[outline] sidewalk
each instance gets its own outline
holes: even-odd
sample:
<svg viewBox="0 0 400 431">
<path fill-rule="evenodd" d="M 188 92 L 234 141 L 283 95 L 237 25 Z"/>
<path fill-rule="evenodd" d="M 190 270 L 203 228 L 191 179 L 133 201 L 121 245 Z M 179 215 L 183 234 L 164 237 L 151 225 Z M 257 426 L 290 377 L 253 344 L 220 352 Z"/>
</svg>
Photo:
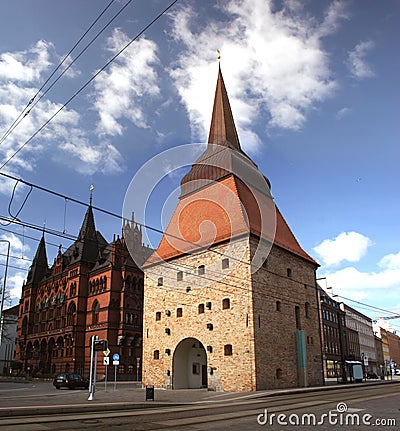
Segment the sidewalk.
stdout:
<svg viewBox="0 0 400 431">
<path fill-rule="evenodd" d="M 132 382 L 118 382 L 115 391 L 112 383 L 107 385 L 107 392 L 103 382 L 97 385 L 94 400 L 88 402 L 88 390 L 66 390 L 58 391 L 51 395 L 46 394 L 43 396 L 37 395 L 37 399 L 31 402 L 29 406 L 13 405 L 0 406 L 0 417 L 7 417 L 59 413 L 77 413 L 99 411 L 111 411 L 129 409 L 137 409 L 161 407 L 169 407 L 179 405 L 187 405 L 213 403 L 217 404 L 235 400 L 241 400 L 277 396 L 292 393 L 301 393 L 326 391 L 338 389 L 360 387 L 389 384 L 400 384 L 400 378 L 390 380 L 367 381 L 362 383 L 340 384 L 334 384 L 330 382 L 326 386 L 284 389 L 276 389 L 252 392 L 213 392 L 206 389 L 168 390 L 154 389 L 154 400 L 146 401 L 146 389 L 132 387 Z"/>
</svg>

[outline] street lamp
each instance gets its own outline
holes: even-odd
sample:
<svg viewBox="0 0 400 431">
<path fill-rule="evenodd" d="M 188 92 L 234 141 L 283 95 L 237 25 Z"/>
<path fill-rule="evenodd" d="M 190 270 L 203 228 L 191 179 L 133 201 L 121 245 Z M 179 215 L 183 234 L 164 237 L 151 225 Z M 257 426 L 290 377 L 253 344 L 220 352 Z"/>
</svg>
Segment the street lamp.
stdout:
<svg viewBox="0 0 400 431">
<path fill-rule="evenodd" d="M 5 242 L 8 244 L 6 262 L 5 268 L 4 279 L 2 294 L 0 305 L 0 347 L 2 343 L 3 325 L 3 311 L 5 295 L 6 287 L 6 283 L 8 268 L 9 263 L 10 247 L 11 245 L 9 240 L 0 239 L 0 242 Z"/>
</svg>

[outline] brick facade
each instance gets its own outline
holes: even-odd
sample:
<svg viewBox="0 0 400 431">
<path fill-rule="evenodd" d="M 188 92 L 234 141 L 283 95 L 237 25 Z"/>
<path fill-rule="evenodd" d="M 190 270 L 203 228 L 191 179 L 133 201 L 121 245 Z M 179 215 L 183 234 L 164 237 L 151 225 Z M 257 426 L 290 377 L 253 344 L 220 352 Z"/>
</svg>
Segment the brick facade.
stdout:
<svg viewBox="0 0 400 431">
<path fill-rule="evenodd" d="M 137 379 L 137 358 L 141 358 L 142 336 L 143 273 L 131 258 L 127 248 L 126 240 L 136 241 L 134 248 L 146 258 L 147 249 L 141 245 L 141 233 L 133 221 L 124 228 L 125 235 L 108 244 L 95 228 L 92 207 L 89 206 L 77 240 L 64 253 L 60 250 L 52 267 L 48 269 L 45 240 L 43 235 L 22 292 L 19 309 L 18 331 L 16 360 L 23 363 L 23 371 L 32 375 L 52 375 L 56 373 L 69 371 L 89 375 L 91 335 L 96 335 L 101 339 L 107 340 L 111 353 L 120 353 L 119 379 Z M 104 375 L 105 371 L 102 361 L 99 360 L 97 369 L 99 376 Z"/>
</svg>

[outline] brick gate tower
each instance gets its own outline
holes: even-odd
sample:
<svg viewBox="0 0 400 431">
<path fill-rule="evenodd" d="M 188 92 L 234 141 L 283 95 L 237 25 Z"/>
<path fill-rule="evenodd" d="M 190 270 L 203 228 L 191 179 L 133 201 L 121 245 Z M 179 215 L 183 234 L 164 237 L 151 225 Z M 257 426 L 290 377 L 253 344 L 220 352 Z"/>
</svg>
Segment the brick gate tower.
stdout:
<svg viewBox="0 0 400 431">
<path fill-rule="evenodd" d="M 270 193 L 270 183 L 260 172 L 255 164 L 241 149 L 221 71 L 219 67 L 215 97 L 207 148 L 181 182 L 181 192 L 177 206 L 157 249 L 145 264 L 143 340 L 143 384 L 175 389 L 208 387 L 213 390 L 242 391 L 314 385 L 322 384 L 322 369 L 315 273 L 318 265 L 300 246 L 275 204 Z"/>
</svg>

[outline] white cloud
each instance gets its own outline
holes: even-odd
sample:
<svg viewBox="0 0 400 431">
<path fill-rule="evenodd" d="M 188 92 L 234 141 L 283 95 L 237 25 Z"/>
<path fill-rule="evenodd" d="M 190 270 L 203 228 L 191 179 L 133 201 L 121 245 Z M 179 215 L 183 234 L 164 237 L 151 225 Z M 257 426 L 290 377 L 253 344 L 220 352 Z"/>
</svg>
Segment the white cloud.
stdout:
<svg viewBox="0 0 400 431">
<path fill-rule="evenodd" d="M 374 47 L 374 43 L 370 40 L 362 42 L 358 43 L 353 50 L 349 52 L 347 64 L 352 75 L 357 78 L 366 78 L 374 76 L 374 72 L 370 66 L 366 63 L 365 58 L 369 51 Z"/>
<path fill-rule="evenodd" d="M 69 163 L 70 167 L 83 174 L 91 174 L 99 171 L 106 174 L 120 172 L 123 166 L 122 158 L 118 150 L 111 143 L 102 142 L 98 144 L 91 143 L 89 138 L 90 130 L 81 128 L 82 115 L 72 109 L 63 108 L 37 136 L 24 147 L 23 151 L 15 156 L 6 166 L 7 172 L 18 177 L 18 170 L 33 170 L 38 159 L 44 155 L 51 145 L 52 158 L 64 163 Z M 52 44 L 40 41 L 30 50 L 11 53 L 5 53 L 0 56 L 0 130 L 6 131 L 23 111 L 28 102 L 37 92 L 45 72 L 60 59 L 55 53 Z M 0 162 L 6 160 L 61 108 L 63 105 L 44 96 L 29 112 L 20 123 L 0 146 Z M 10 194 L 13 182 L 0 178 L 0 193 Z M 75 69 L 71 67 L 64 76 L 68 78 L 75 78 L 80 73 Z M 113 101 L 121 102 L 117 98 L 110 96 Z M 75 141 L 70 142 L 72 135 Z M 66 64 L 71 60 L 67 59 Z"/>
<path fill-rule="evenodd" d="M 398 254 L 390 254 L 385 256 L 378 262 L 378 266 L 385 269 L 392 270 L 400 270 L 400 252 L 396 253 Z"/>
<path fill-rule="evenodd" d="M 272 11 L 272 1 L 240 0 L 232 0 L 222 3 L 226 18 L 219 21 L 209 20 L 207 26 L 197 25 L 195 12 L 187 6 L 172 14 L 172 35 L 177 43 L 183 44 L 184 49 L 170 72 L 183 102 L 187 109 L 195 138 L 205 139 L 210 122 L 212 101 L 214 89 L 208 84 L 216 79 L 216 50 L 221 48 L 223 73 L 239 133 L 243 147 L 252 152 L 259 147 L 260 141 L 252 136 L 247 140 L 251 126 L 265 109 L 270 115 L 269 125 L 282 128 L 297 129 L 302 127 L 310 110 L 318 103 L 331 95 L 336 86 L 329 69 L 328 57 L 321 45 L 321 38 L 335 31 L 341 19 L 346 18 L 342 2 L 333 2 L 320 23 L 301 13 L 301 3 L 293 1 L 278 11 Z"/>
<path fill-rule="evenodd" d="M 359 304 L 353 304 L 349 300 L 357 301 L 374 306 L 382 307 L 388 309 L 387 305 L 384 305 L 385 302 L 393 305 L 389 308 L 396 313 L 400 313 L 400 306 L 396 302 L 400 296 L 400 269 L 383 269 L 379 271 L 364 272 L 354 267 L 347 267 L 337 271 L 323 274 L 327 281 L 327 286 L 332 287 L 332 294 L 338 295 L 335 299 L 345 302 L 352 306 L 359 307 Z M 381 313 L 364 305 L 360 311 L 367 315 L 375 317 Z"/>
<path fill-rule="evenodd" d="M 25 281 L 26 277 L 26 273 L 18 272 L 17 272 L 12 275 L 7 277 L 7 291 L 12 300 L 13 299 L 15 298 L 20 299 L 21 297 L 23 282 Z"/>
<path fill-rule="evenodd" d="M 55 57 L 53 45 L 40 40 L 31 50 L 2 54 L 0 58 L 0 129 L 5 133 L 24 110 L 28 102 L 38 91 L 44 73 L 48 73 L 49 68 L 52 64 L 51 59 Z M 69 137 L 69 130 L 71 126 L 76 125 L 79 121 L 79 114 L 75 111 L 64 108 L 27 146 L 7 164 L 7 172 L 14 172 L 20 168 L 31 170 L 45 149 L 59 139 Z M 16 126 L 12 132 L 0 146 L 0 161 L 3 162 L 13 155 L 17 149 L 29 139 L 52 115 L 60 109 L 62 105 L 43 97 Z M 4 189 L 2 184 L 0 191 Z"/>
<path fill-rule="evenodd" d="M 6 234 L 1 234 L 0 239 L 5 240 L 10 242 L 10 251 L 9 256 L 18 256 L 22 258 L 18 260 L 18 266 L 28 268 L 32 262 L 25 254 L 30 252 L 30 247 L 20 240 L 21 239 L 12 233 L 8 233 Z M 10 296 L 12 300 L 16 298 L 19 299 L 21 295 L 22 285 L 26 277 L 26 273 L 19 271 L 13 274 L 9 272 L 6 282 L 6 297 Z M 0 242 L 1 261 L 5 263 L 6 256 L 8 251 L 8 244 L 4 242 Z M 14 260 L 13 258 L 9 258 L 9 265 L 12 265 Z"/>
<path fill-rule="evenodd" d="M 157 46 L 154 42 L 143 37 L 135 43 L 131 44 L 112 64 L 109 68 L 101 73 L 95 80 L 94 106 L 100 117 L 98 128 L 99 134 L 122 135 L 123 131 L 121 120 L 125 119 L 130 121 L 138 127 L 144 128 L 148 127 L 147 121 L 144 111 L 146 99 L 154 97 L 159 94 L 157 75 L 154 67 L 159 60 L 156 54 Z M 112 36 L 108 39 L 107 48 L 114 54 L 129 42 L 130 38 L 119 29 L 115 29 Z"/>
<path fill-rule="evenodd" d="M 9 52 L 2 53 L 0 56 L 0 80 L 8 80 L 24 82 L 33 82 L 39 80 L 42 74 L 48 69 L 51 64 L 50 57 L 50 50 L 53 50 L 53 45 L 42 40 L 40 40 L 30 49 L 25 51 Z"/>
<path fill-rule="evenodd" d="M 8 234 L 2 234 L 0 237 L 1 240 L 5 240 L 10 242 L 10 255 L 20 255 L 24 256 L 26 252 L 30 252 L 30 247 L 26 244 L 23 243 L 17 236 L 12 233 Z M 0 253 L 5 254 L 7 253 L 7 249 L 8 247 L 7 243 L 3 242 L 0 242 Z"/>
<path fill-rule="evenodd" d="M 368 247 L 372 245 L 372 241 L 368 237 L 356 232 L 343 232 L 333 239 L 327 239 L 312 249 L 320 256 L 326 266 L 336 265 L 342 262 L 342 261 L 357 262 L 366 254 Z"/>
<path fill-rule="evenodd" d="M 69 161 L 76 171 L 81 172 L 81 173 L 91 175 L 97 172 L 101 172 L 105 174 L 115 174 L 120 172 L 124 169 L 124 164 L 122 156 L 115 146 L 108 142 L 101 142 L 96 145 L 90 143 L 86 138 L 75 135 L 74 140 L 70 142 L 61 143 L 59 147 L 70 156 L 73 156 Z"/>
<path fill-rule="evenodd" d="M 351 111 L 348 107 L 343 107 L 337 112 L 336 117 L 336 118 L 340 120 L 341 119 L 348 115 Z"/>
</svg>

